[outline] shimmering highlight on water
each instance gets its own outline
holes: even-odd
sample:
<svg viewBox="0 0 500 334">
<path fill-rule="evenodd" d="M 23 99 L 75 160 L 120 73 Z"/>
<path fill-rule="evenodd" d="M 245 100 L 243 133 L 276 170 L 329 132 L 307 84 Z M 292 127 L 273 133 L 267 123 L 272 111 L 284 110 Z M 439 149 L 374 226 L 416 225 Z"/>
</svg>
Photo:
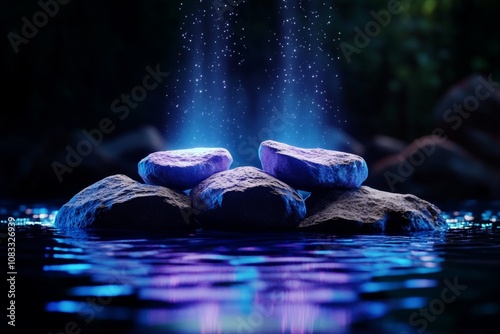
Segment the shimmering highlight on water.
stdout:
<svg viewBox="0 0 500 334">
<path fill-rule="evenodd" d="M 392 236 L 386 235 L 343 236 L 305 233 L 269 234 L 249 234 L 197 231 L 180 235 L 158 235 L 105 231 L 81 231 L 71 235 L 66 231 L 56 230 L 47 219 L 56 213 L 46 208 L 44 218 L 40 218 L 41 209 L 10 209 L 11 214 L 24 215 L 16 227 L 18 268 L 20 277 L 28 275 L 31 285 L 19 283 L 19 289 L 34 297 L 39 308 L 32 310 L 44 315 L 40 325 L 44 332 L 63 332 L 66 324 L 71 320 L 84 332 L 101 332 L 115 329 L 125 333 L 341 333 L 388 332 L 387 327 L 413 333 L 420 329 L 411 319 L 422 319 L 418 312 L 440 298 L 447 283 L 455 280 L 468 287 L 452 304 L 444 304 L 446 312 L 427 324 L 429 333 L 461 328 L 468 317 L 489 320 L 500 310 L 495 282 L 500 278 L 499 234 L 492 217 L 499 215 L 497 210 L 478 212 L 460 211 L 444 213 L 451 229 L 447 231 Z M 40 288 L 48 292 L 40 295 Z"/>
</svg>

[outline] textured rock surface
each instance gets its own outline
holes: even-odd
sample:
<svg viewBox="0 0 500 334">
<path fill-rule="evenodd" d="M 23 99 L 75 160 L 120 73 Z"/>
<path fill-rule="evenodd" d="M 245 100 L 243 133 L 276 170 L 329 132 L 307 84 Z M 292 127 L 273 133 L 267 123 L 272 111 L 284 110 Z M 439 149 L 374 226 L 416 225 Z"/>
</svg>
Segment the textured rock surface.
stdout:
<svg viewBox="0 0 500 334">
<path fill-rule="evenodd" d="M 230 166 L 233 160 L 231 155 L 226 149 L 220 148 L 195 148 L 190 149 L 153 152 L 138 163 L 139 174 L 147 184 L 159 185 L 170 188 L 182 190 L 186 190 L 192 188 L 202 181 L 215 173 L 227 170 Z"/>
<path fill-rule="evenodd" d="M 325 188 L 329 189 L 340 188 L 358 188 L 368 176 L 368 169 L 364 159 L 356 155 L 337 151 L 327 150 L 319 148 L 309 149 L 305 149 L 292 146 L 274 141 L 269 140 L 261 143 L 259 150 L 259 155 L 262 165 L 263 170 L 293 187 L 297 189 L 309 191 Z"/>
<path fill-rule="evenodd" d="M 61 207 L 56 217 L 55 225 L 60 228 L 103 228 L 162 231 L 185 230 L 189 228 L 189 213 L 191 212 L 189 196 L 167 188 L 139 183 L 124 175 L 115 175 L 104 178 L 79 192 L 67 203 Z"/>
<path fill-rule="evenodd" d="M 271 230 L 293 228 L 304 218 L 306 212 L 304 200 L 293 188 L 255 167 L 240 167 L 234 169 L 218 173 L 203 181 L 190 192 L 193 209 L 201 226 L 206 228 L 234 230 Z"/>
<path fill-rule="evenodd" d="M 299 228 L 303 230 L 310 230 L 337 233 L 356 233 L 387 232 L 392 233 L 427 230 L 434 230 L 447 227 L 440 211 L 436 206 L 413 195 L 389 193 L 363 186 L 357 189 L 345 190 L 331 190 L 319 193 L 313 193 L 306 201 L 308 215 L 300 224 Z"/>
</svg>

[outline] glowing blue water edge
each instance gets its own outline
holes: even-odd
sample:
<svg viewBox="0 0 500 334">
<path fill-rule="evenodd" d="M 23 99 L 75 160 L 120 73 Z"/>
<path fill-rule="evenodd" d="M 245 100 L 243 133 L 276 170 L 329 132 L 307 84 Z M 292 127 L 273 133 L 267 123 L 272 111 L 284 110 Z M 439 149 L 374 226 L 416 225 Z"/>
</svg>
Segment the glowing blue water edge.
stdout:
<svg viewBox="0 0 500 334">
<path fill-rule="evenodd" d="M 464 210 L 444 214 L 452 231 L 435 233 L 416 233 L 409 236 L 376 235 L 339 237 L 330 235 L 285 233 L 259 236 L 255 234 L 248 237 L 239 233 L 196 232 L 189 235 L 168 237 L 136 234 L 116 237 L 108 230 L 103 237 L 95 231 L 67 234 L 52 227 L 57 210 L 41 206 L 23 206 L 0 210 L 0 215 L 16 217 L 17 253 L 20 259 L 17 270 L 20 278 L 28 272 L 35 279 L 35 270 L 50 293 L 41 301 L 43 316 L 49 324 L 51 332 L 63 332 L 67 323 L 71 322 L 84 332 L 103 331 L 104 324 L 136 326 L 128 329 L 128 333 L 161 332 L 196 333 L 357 333 L 350 327 L 363 322 L 381 321 L 387 329 L 361 332 L 413 332 L 421 328 L 418 310 L 427 307 L 442 290 L 443 277 L 451 279 L 457 275 L 453 265 L 463 269 L 463 261 L 446 261 L 447 239 L 451 239 L 452 255 L 461 259 L 456 245 L 466 245 L 459 236 L 472 236 L 457 229 L 487 231 L 468 241 L 479 241 L 480 249 L 463 249 L 481 257 L 484 271 L 492 270 L 487 261 L 497 267 L 497 247 L 488 247 L 487 238 L 494 246 L 497 241 L 492 230 L 498 229 L 497 220 L 500 210 L 482 210 L 480 215 Z M 469 284 L 466 269 L 459 277 L 459 284 Z M 396 314 L 402 314 L 400 322 L 391 318 Z M 408 323 L 408 318 L 415 314 L 414 323 Z M 19 298 L 18 304 L 26 304 L 27 300 Z M 472 270 L 470 274 L 475 277 L 479 274 Z"/>
<path fill-rule="evenodd" d="M 15 226 L 31 226 L 35 225 L 40 226 L 54 228 L 54 221 L 59 210 L 45 206 L 33 206 L 21 205 L 15 208 L 0 207 L 0 224 L 9 224 L 9 219 L 15 221 Z M 441 214 L 448 225 L 448 229 L 496 229 L 500 228 L 500 209 L 487 209 L 475 214 L 471 211 L 465 210 L 446 211 Z M 498 207 L 500 203 L 495 203 L 492 207 Z"/>
<path fill-rule="evenodd" d="M 201 5 L 194 8 L 180 8 L 183 19 L 181 26 L 183 43 L 176 69 L 172 74 L 175 78 L 175 96 L 168 96 L 166 110 L 168 122 L 165 129 L 168 149 L 180 149 L 192 147 L 225 147 L 232 153 L 234 160 L 233 167 L 244 165 L 258 165 L 257 148 L 262 141 L 272 139 L 301 147 L 320 147 L 334 149 L 339 147 L 339 129 L 346 128 L 346 121 L 341 114 L 341 83 L 335 62 L 340 58 L 330 49 L 339 36 L 332 36 L 327 30 L 336 14 L 332 7 L 324 3 L 305 1 L 289 4 L 281 0 L 277 5 L 275 17 L 261 18 L 261 22 L 246 23 L 245 7 L 250 4 L 243 2 L 235 10 L 226 13 L 223 20 L 218 16 L 218 12 Z M 246 35 L 248 30 L 261 26 L 262 31 L 260 41 L 250 41 Z"/>
</svg>

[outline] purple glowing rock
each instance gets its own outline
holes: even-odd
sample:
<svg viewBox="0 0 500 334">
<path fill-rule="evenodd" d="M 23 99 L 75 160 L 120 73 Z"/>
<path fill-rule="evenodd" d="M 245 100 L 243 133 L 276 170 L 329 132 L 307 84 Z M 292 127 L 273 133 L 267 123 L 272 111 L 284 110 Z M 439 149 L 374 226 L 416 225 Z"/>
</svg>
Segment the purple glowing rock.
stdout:
<svg viewBox="0 0 500 334">
<path fill-rule="evenodd" d="M 318 148 L 308 149 L 300 148 L 270 140 L 261 143 L 259 150 L 259 155 L 262 165 L 263 170 L 293 187 L 300 190 L 311 191 L 319 189 L 328 189 L 341 188 L 346 189 L 359 187 L 366 179 L 368 175 L 368 170 L 366 162 L 360 156 L 352 154 Z"/>
<path fill-rule="evenodd" d="M 233 160 L 231 155 L 226 149 L 220 148 L 194 148 L 190 149 L 176 150 L 155 152 L 140 161 L 138 165 L 139 174 L 144 181 L 148 184 L 158 185 L 180 190 L 186 190 L 194 187 L 205 179 L 216 173 L 227 170 L 230 166 Z"/>
<path fill-rule="evenodd" d="M 308 215 L 299 225 L 300 230 L 318 231 L 332 233 L 378 233 L 382 232 L 395 233 L 444 229 L 447 225 L 439 209 L 434 205 L 413 195 L 392 193 L 378 190 L 363 186 L 357 189 L 341 190 L 337 189 L 314 193 L 306 200 Z"/>
<path fill-rule="evenodd" d="M 55 220 L 55 225 L 60 228 L 108 228 L 126 230 L 173 231 L 190 229 L 192 225 L 188 215 L 191 211 L 189 197 L 185 194 L 163 187 L 143 184 L 123 175 L 113 175 L 105 178 L 89 186 L 78 193 L 67 203 L 60 208 Z"/>
<path fill-rule="evenodd" d="M 215 174 L 203 181 L 190 191 L 190 195 L 196 219 L 202 227 L 209 229 L 230 230 L 274 230 L 294 228 L 304 218 L 306 211 L 305 204 L 301 196 L 291 187 L 261 170 L 254 167 L 241 167 Z"/>
</svg>

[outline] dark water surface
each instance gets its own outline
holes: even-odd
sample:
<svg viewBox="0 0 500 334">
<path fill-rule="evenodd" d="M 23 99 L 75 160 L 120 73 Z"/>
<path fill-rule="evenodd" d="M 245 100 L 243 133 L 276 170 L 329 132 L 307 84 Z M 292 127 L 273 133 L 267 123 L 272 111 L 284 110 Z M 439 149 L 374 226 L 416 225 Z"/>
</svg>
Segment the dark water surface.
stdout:
<svg viewBox="0 0 500 334">
<path fill-rule="evenodd" d="M 20 333 L 21 327 L 33 333 L 326 333 L 497 333 L 500 329 L 500 231 L 496 220 L 500 216 L 499 203 L 482 204 L 471 201 L 444 210 L 450 227 L 447 231 L 394 236 L 390 235 L 343 236 L 305 233 L 267 234 L 229 233 L 198 231 L 188 234 L 152 234 L 132 232 L 90 231 L 72 234 L 53 228 L 52 223 L 58 206 L 46 205 L 22 206 L 4 205 L 0 210 L 0 245 L 8 279 L 7 235 L 8 217 L 16 217 L 15 236 L 15 298 L 7 298 L 3 308 L 6 315 L 10 300 L 15 300 L 15 329 Z M 4 324 L 10 320 L 3 315 Z M 10 291 L 7 284 L 4 296 Z"/>
</svg>

